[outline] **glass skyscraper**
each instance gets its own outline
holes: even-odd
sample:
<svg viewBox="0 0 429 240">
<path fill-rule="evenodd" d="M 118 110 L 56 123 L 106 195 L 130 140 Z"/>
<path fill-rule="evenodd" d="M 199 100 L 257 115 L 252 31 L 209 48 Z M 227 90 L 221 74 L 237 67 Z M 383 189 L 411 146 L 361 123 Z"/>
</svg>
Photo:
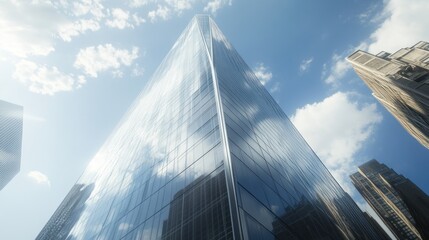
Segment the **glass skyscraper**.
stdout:
<svg viewBox="0 0 429 240">
<path fill-rule="evenodd" d="M 403 176 L 398 174 L 392 169 L 380 163 L 376 160 L 372 160 L 360 166 L 358 172 L 351 175 L 352 182 L 364 198 L 398 239 L 429 239 L 429 196 L 427 195 L 411 181 Z"/>
<path fill-rule="evenodd" d="M 142 92 L 118 126 L 90 163 L 84 173 L 40 233 L 37 239 L 213 239 L 379 239 L 358 207 L 333 178 L 258 79 L 208 16 L 198 15 L 192 20 L 154 74 L 149 84 Z"/>
<path fill-rule="evenodd" d="M 0 100 L 0 190 L 4 188 L 7 184 L 20 170 L 21 158 L 22 135 L 23 127 L 23 107 L 7 102 Z"/>
</svg>

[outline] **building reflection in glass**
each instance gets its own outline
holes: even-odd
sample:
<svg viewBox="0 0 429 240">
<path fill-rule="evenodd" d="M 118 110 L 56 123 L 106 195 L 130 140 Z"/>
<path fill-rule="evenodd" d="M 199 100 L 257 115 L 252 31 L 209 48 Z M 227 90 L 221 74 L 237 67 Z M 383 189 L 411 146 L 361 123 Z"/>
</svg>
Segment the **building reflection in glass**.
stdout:
<svg viewBox="0 0 429 240">
<path fill-rule="evenodd" d="M 206 178 L 200 177 L 180 191 L 176 193 L 170 205 L 168 215 L 168 219 L 163 222 L 161 239 L 213 239 L 227 239 L 231 238 L 231 230 L 227 191 L 226 190 L 225 175 L 224 171 L 219 172 L 215 171 L 210 177 Z"/>
</svg>

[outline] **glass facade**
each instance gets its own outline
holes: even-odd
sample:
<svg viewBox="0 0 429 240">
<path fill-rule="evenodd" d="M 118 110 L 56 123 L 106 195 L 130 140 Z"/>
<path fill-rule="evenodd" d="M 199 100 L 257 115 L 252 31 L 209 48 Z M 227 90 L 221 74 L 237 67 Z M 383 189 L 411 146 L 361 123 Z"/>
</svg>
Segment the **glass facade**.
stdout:
<svg viewBox="0 0 429 240">
<path fill-rule="evenodd" d="M 37 239 L 307 239 L 378 239 L 353 200 L 342 190 L 269 94 L 209 17 L 200 15 L 192 20 L 154 74 L 149 84 L 137 99 L 112 135 L 92 160 L 82 176 L 40 233 Z"/>
<path fill-rule="evenodd" d="M 4 188 L 11 179 L 18 173 L 20 169 L 21 157 L 22 135 L 23 125 L 23 108 L 20 106 L 0 100 L 0 190 Z"/>
</svg>

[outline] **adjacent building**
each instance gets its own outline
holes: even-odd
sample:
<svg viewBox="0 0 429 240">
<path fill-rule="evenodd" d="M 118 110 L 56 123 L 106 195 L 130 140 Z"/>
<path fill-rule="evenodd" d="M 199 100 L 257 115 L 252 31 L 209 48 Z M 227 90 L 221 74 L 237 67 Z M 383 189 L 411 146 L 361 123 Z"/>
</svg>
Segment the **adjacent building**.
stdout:
<svg viewBox="0 0 429 240">
<path fill-rule="evenodd" d="M 391 240 L 391 238 L 389 236 L 376 220 L 369 214 L 366 212 L 364 212 L 364 214 L 369 223 L 373 226 L 380 238 L 378 239 L 383 240 Z"/>
<path fill-rule="evenodd" d="M 408 179 L 403 176 L 398 174 L 393 170 L 375 160 L 372 160 L 360 166 L 358 171 L 350 176 L 354 185 L 364 198 L 398 239 L 429 239 L 429 198 L 424 192 Z"/>
<path fill-rule="evenodd" d="M 138 97 L 116 129 L 89 164 L 84 173 L 36 239 L 203 239 L 207 240 L 234 239 L 380 239 L 360 210 L 334 179 L 251 70 L 221 32 L 212 19 L 200 14 L 192 20 L 154 74 L 148 85 Z"/>
<path fill-rule="evenodd" d="M 412 47 L 401 49 L 395 53 L 391 54 L 384 52 L 375 55 L 359 50 L 350 55 L 347 59 L 352 65 L 358 75 L 368 86 L 373 92 L 374 97 L 378 99 L 383 106 L 398 120 L 407 131 L 425 147 L 429 149 L 429 43 L 421 41 Z"/>
<path fill-rule="evenodd" d="M 20 169 L 21 157 L 22 135 L 23 127 L 23 107 L 7 102 L 0 100 L 0 190 L 4 188 L 11 179 L 18 173 Z"/>
</svg>

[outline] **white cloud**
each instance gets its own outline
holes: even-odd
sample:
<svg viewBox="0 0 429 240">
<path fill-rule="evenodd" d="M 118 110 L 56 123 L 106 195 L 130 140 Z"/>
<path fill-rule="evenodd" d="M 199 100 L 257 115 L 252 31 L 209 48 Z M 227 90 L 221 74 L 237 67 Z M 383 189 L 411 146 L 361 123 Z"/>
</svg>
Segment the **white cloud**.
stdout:
<svg viewBox="0 0 429 240">
<path fill-rule="evenodd" d="M 211 1 L 207 3 L 208 4 L 204 7 L 204 11 L 207 12 L 215 13 L 221 8 L 226 5 L 232 5 L 232 0 L 211 0 Z"/>
<path fill-rule="evenodd" d="M 347 50 L 342 54 L 333 54 L 332 61 L 328 75 L 324 80 L 326 84 L 338 85 L 340 80 L 344 77 L 351 68 L 350 64 L 346 62 L 345 58 L 354 51 L 358 49 L 370 52 L 376 54 L 381 51 L 385 51 L 393 53 L 402 48 L 411 46 L 420 41 L 429 39 L 429 31 L 426 30 L 429 25 L 429 18 L 426 16 L 429 11 L 429 3 L 425 0 L 386 0 L 382 12 L 373 15 L 371 22 L 379 22 L 377 29 L 364 41 L 358 47 L 353 47 Z M 359 16 L 361 18 L 367 18 L 371 13 L 367 12 L 377 9 L 375 5 L 364 13 Z"/>
<path fill-rule="evenodd" d="M 371 34 L 370 38 L 369 51 L 375 54 L 381 51 L 395 52 L 401 48 L 411 46 L 419 41 L 424 40 L 429 41 L 429 30 L 428 32 L 429 20 L 427 14 L 429 11 L 429 2 L 426 0 L 389 0 L 385 2 L 383 13 L 388 16 L 380 25 L 378 29 Z"/>
<path fill-rule="evenodd" d="M 83 75 L 75 76 L 72 74 L 66 74 L 59 71 L 57 67 L 48 67 L 44 65 L 39 65 L 33 62 L 26 60 L 22 60 L 15 65 L 15 71 L 13 75 L 13 78 L 21 82 L 28 87 L 29 91 L 36 93 L 48 95 L 53 95 L 57 92 L 64 91 L 70 91 L 81 87 L 86 81 Z"/>
<path fill-rule="evenodd" d="M 47 176 L 44 174 L 38 171 L 34 171 L 36 170 L 28 172 L 27 176 L 38 184 L 46 185 L 50 186 L 50 182 Z"/>
<path fill-rule="evenodd" d="M 329 74 L 324 80 L 326 84 L 330 84 L 334 86 L 338 86 L 340 82 L 340 81 L 352 68 L 352 66 L 347 62 L 346 57 L 350 54 L 359 49 L 361 50 L 365 50 L 369 47 L 368 46 L 366 42 L 361 42 L 358 46 L 349 48 L 341 54 L 338 54 L 334 53 L 331 60 L 331 66 L 329 70 Z M 324 78 L 327 73 L 327 68 L 326 70 L 327 65 L 324 65 L 324 71 L 322 74 L 322 78 L 323 76 Z"/>
<path fill-rule="evenodd" d="M 104 11 L 104 7 L 101 2 L 100 0 L 81 0 L 79 1 L 74 1 L 72 5 L 72 9 L 73 15 L 78 17 L 86 15 L 90 15 L 94 17 L 97 21 L 98 20 L 102 19 L 105 15 Z M 63 6 L 63 7 L 67 7 L 68 3 L 63 3 L 67 5 Z"/>
<path fill-rule="evenodd" d="M 174 11 L 177 12 L 181 13 L 184 10 L 190 9 L 192 6 L 193 0 L 165 0 L 166 3 L 171 6 Z"/>
<path fill-rule="evenodd" d="M 104 8 L 100 0 L 79 0 L 74 2 L 61 1 L 57 3 L 58 9 L 66 13 L 68 16 L 67 20 L 58 26 L 58 34 L 62 40 L 69 42 L 73 36 L 75 37 L 88 31 L 98 31 L 100 28 L 100 21 L 104 18 L 106 14 Z"/>
<path fill-rule="evenodd" d="M 270 72 L 268 67 L 267 67 L 262 63 L 258 63 L 256 67 L 253 70 L 254 73 L 261 83 L 261 84 L 265 86 L 269 92 L 273 93 L 278 91 L 279 89 L 280 91 L 280 83 L 277 81 L 271 82 L 273 76 L 271 70 Z"/>
<path fill-rule="evenodd" d="M 349 175 L 356 170 L 358 164 L 355 158 L 366 142 L 368 142 L 374 131 L 374 127 L 381 122 L 382 118 L 381 114 L 376 110 L 376 104 L 360 104 L 351 98 L 356 94 L 350 93 L 338 92 L 321 101 L 307 105 L 296 110 L 292 116 L 291 120 L 310 145 L 325 164 L 339 183 L 346 191 L 351 192 L 352 187 L 349 179 Z"/>
<path fill-rule="evenodd" d="M 300 72 L 306 72 L 309 68 L 314 59 L 315 58 L 311 57 L 307 59 L 304 59 L 301 63 L 299 68 L 300 70 Z"/>
<path fill-rule="evenodd" d="M 33 1 L 15 0 L 13 1 L 2 1 L 0 9 L 0 56 L 4 52 L 13 56 L 24 58 L 31 56 L 45 56 L 54 51 L 54 45 L 56 36 L 65 41 L 71 41 L 71 38 L 89 31 L 96 31 L 100 29 L 99 20 L 104 17 L 104 6 L 97 0 L 87 0 L 75 1 L 71 3 L 67 1 Z"/>
<path fill-rule="evenodd" d="M 146 22 L 146 20 L 138 15 L 138 13 L 134 13 L 132 16 L 132 18 L 136 26 L 140 26 L 139 25 Z"/>
<path fill-rule="evenodd" d="M 26 3 L 19 1 L 15 1 L 11 2 L 7 1 L 2 1 L 0 9 L 0 56 L 3 52 L 20 57 L 26 57 L 32 55 L 38 55 L 45 56 L 54 50 L 52 35 L 55 33 L 58 21 L 61 21 L 62 17 L 57 12 L 53 5 L 49 3 L 36 2 L 36 1 Z"/>
<path fill-rule="evenodd" d="M 154 10 L 149 11 L 147 17 L 151 22 L 155 22 L 158 20 L 166 20 L 170 19 L 173 14 L 180 15 L 183 11 L 188 10 L 192 8 L 196 2 L 206 2 L 206 4 L 203 8 L 205 12 L 210 12 L 213 14 L 226 5 L 232 5 L 232 0 L 205 0 L 201 1 L 195 0 L 129 0 L 129 6 L 135 8 L 145 6 L 150 7 L 157 6 Z"/>
<path fill-rule="evenodd" d="M 122 49 L 118 49 L 114 48 L 111 44 L 101 45 L 88 47 L 80 50 L 76 57 L 74 65 L 77 69 L 82 69 L 88 75 L 92 77 L 97 77 L 99 72 L 105 71 L 110 69 L 114 70 L 118 70 L 123 65 L 130 66 L 133 62 L 138 56 L 138 48 L 133 46 L 132 50 Z"/>
<path fill-rule="evenodd" d="M 140 65 L 136 63 L 134 66 L 134 67 L 132 71 L 133 76 L 137 77 L 142 76 L 143 76 L 144 72 L 144 68 L 140 66 L 138 66 Z"/>
<path fill-rule="evenodd" d="M 109 19 L 106 21 L 106 25 L 113 28 L 123 29 L 128 27 L 132 27 L 134 26 L 130 23 L 128 21 L 130 17 L 130 15 L 128 11 L 119 8 L 115 8 L 111 10 L 112 18 L 113 19 Z"/>
<path fill-rule="evenodd" d="M 157 0 L 130 0 L 129 3 L 130 6 L 133 7 L 139 7 L 144 6 L 152 2 L 154 2 Z"/>
<path fill-rule="evenodd" d="M 129 4 L 132 7 L 139 7 L 147 5 L 151 3 L 158 3 L 158 10 L 159 8 L 159 4 L 165 4 L 169 6 L 173 11 L 179 13 L 179 14 L 184 10 L 191 9 L 196 0 L 131 0 Z M 154 12 L 156 11 L 151 11 Z"/>
<path fill-rule="evenodd" d="M 325 82 L 325 83 L 334 85 L 334 86 L 339 84 L 339 80 L 342 79 L 351 68 L 351 65 L 347 62 L 345 58 L 347 56 L 335 54 L 332 57 L 332 65 L 330 69 L 330 75 L 326 77 Z"/>
<path fill-rule="evenodd" d="M 72 37 L 75 37 L 88 31 L 98 31 L 100 28 L 100 20 L 106 16 L 105 12 L 104 7 L 99 0 L 79 0 L 71 3 L 66 1 L 60 1 L 57 5 L 60 10 L 65 11 L 68 16 L 66 21 L 58 25 L 58 34 L 63 41 L 70 42 Z"/>
<path fill-rule="evenodd" d="M 259 63 L 253 70 L 255 74 L 263 85 L 266 85 L 272 78 L 272 74 L 268 69 L 263 63 Z"/>
<path fill-rule="evenodd" d="M 98 21 L 91 19 L 81 19 L 73 22 L 69 22 L 62 24 L 59 28 L 58 33 L 61 39 L 67 42 L 70 42 L 72 38 L 81 34 L 84 33 L 89 30 L 92 31 L 96 31 L 100 29 L 100 26 Z"/>
<path fill-rule="evenodd" d="M 145 19 L 141 18 L 138 14 L 139 13 L 135 13 L 131 15 L 130 12 L 119 8 L 113 8 L 111 11 L 111 19 L 106 20 L 106 25 L 113 28 L 123 29 L 126 28 L 133 28 L 145 22 Z"/>
<path fill-rule="evenodd" d="M 171 14 L 171 9 L 166 6 L 158 5 L 157 9 L 149 12 L 148 14 L 148 18 L 152 21 L 150 22 L 154 22 L 159 19 L 166 20 L 170 18 Z"/>
<path fill-rule="evenodd" d="M 121 71 L 117 69 L 115 70 L 113 70 L 112 73 L 113 77 L 116 78 L 123 78 L 124 73 Z"/>
</svg>

